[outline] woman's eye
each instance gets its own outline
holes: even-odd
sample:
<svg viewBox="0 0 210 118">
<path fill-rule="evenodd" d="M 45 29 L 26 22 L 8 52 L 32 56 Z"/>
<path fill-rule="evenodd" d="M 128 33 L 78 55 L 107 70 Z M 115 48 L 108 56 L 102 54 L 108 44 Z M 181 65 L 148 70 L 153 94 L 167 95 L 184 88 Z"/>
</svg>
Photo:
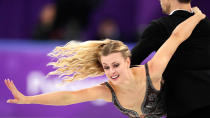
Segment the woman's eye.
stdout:
<svg viewBox="0 0 210 118">
<path fill-rule="evenodd" d="M 104 67 L 105 70 L 108 70 L 110 68 L 108 67 Z"/>
<path fill-rule="evenodd" d="M 114 64 L 114 67 L 118 67 L 120 65 L 118 64 Z"/>
</svg>

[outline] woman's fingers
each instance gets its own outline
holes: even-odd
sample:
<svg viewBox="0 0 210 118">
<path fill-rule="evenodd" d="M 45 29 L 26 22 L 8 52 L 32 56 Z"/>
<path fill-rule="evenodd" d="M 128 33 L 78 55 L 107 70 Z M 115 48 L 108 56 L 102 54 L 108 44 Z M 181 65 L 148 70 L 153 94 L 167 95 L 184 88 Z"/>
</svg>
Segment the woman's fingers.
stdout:
<svg viewBox="0 0 210 118">
<path fill-rule="evenodd" d="M 6 85 L 11 92 L 14 98 L 15 99 L 9 99 L 8 98 L 7 103 L 11 103 L 20 104 L 23 99 L 24 95 L 23 97 L 22 93 L 19 92 L 15 85 L 13 81 L 9 79 L 5 79 L 4 81 Z"/>
<path fill-rule="evenodd" d="M 193 7 L 192 9 L 194 13 L 198 15 L 201 19 L 203 19 L 207 16 L 204 14 L 203 14 L 201 10 L 197 7 Z"/>
<path fill-rule="evenodd" d="M 11 87 L 10 84 L 9 79 L 5 79 L 5 83 L 8 89 L 11 91 Z"/>
<path fill-rule="evenodd" d="M 13 82 L 14 81 L 11 81 L 11 85 L 13 90 L 18 91 L 18 90 Z"/>
<path fill-rule="evenodd" d="M 6 80 L 7 87 L 8 87 L 11 92 L 12 90 L 12 88 L 11 83 L 9 79 Z"/>
<path fill-rule="evenodd" d="M 17 90 L 17 89 L 14 84 L 13 81 L 12 81 L 8 79 L 7 80 L 6 78 L 5 83 L 10 90 L 12 91 Z"/>
<path fill-rule="evenodd" d="M 200 9 L 197 7 L 193 7 L 192 10 L 196 13 L 202 13 Z"/>
<path fill-rule="evenodd" d="M 19 92 L 15 86 L 12 80 L 11 82 L 9 79 L 6 79 L 5 82 L 6 85 L 13 95 L 15 97 L 19 96 L 18 95 L 18 91 Z"/>
</svg>

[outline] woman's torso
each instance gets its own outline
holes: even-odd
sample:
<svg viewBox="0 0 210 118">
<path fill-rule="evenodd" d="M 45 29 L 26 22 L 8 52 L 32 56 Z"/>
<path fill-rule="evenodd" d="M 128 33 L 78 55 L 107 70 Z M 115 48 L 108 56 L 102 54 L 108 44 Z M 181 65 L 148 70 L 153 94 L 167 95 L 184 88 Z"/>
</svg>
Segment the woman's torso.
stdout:
<svg viewBox="0 0 210 118">
<path fill-rule="evenodd" d="M 144 66 L 140 67 L 139 66 L 136 70 L 141 71 L 135 76 L 135 77 L 142 79 L 141 82 L 141 83 L 136 82 L 138 83 L 138 86 L 136 90 L 124 93 L 123 93 L 116 89 L 115 88 L 111 83 L 107 82 L 104 84 L 110 89 L 112 96 L 112 101 L 117 108 L 123 113 L 131 117 L 132 118 L 143 118 L 144 116 L 147 118 L 156 118 L 157 115 L 157 117 L 164 112 L 161 108 L 157 108 L 160 106 L 162 106 L 157 103 L 159 101 L 158 96 L 160 92 L 154 88 L 153 84 L 149 75 L 148 67 L 144 68 Z M 133 69 L 134 70 L 135 72 L 135 69 Z"/>
</svg>

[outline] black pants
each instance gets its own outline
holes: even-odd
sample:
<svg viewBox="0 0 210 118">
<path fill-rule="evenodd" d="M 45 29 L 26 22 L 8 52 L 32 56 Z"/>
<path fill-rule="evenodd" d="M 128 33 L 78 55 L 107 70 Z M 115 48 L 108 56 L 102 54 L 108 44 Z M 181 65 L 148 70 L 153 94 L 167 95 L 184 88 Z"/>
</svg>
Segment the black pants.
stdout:
<svg viewBox="0 0 210 118">
<path fill-rule="evenodd" d="M 197 109 L 186 115 L 181 117 L 166 117 L 169 118 L 210 118 L 210 106 L 205 106 L 207 107 L 203 107 L 199 109 Z"/>
</svg>

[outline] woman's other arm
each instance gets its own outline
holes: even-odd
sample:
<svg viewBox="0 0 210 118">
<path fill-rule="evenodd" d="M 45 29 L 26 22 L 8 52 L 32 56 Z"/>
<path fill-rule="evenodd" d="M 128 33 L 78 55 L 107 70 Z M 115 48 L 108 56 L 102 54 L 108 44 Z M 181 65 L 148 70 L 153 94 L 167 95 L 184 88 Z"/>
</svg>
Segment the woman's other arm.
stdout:
<svg viewBox="0 0 210 118">
<path fill-rule="evenodd" d="M 197 24 L 203 19 L 205 18 L 205 16 L 196 6 L 193 10 L 195 14 L 184 21 L 177 26 L 174 30 L 169 38 L 159 49 L 152 59 L 148 62 L 150 70 L 150 75 L 152 79 L 153 82 L 157 82 L 160 83 L 161 78 L 164 71 L 169 61 L 176 50 L 180 44 L 184 41 L 189 38 Z"/>
<path fill-rule="evenodd" d="M 8 79 L 4 81 L 6 85 L 13 95 L 15 99 L 11 99 L 7 100 L 7 103 L 24 104 L 34 104 L 53 105 L 59 106 L 64 105 L 69 105 L 83 102 L 96 100 L 99 99 L 103 99 L 110 102 L 111 100 L 111 94 L 107 87 L 100 85 L 90 88 L 84 89 L 77 91 L 64 91 L 49 93 L 32 96 L 25 96 L 20 92 L 18 90 L 15 86 L 13 82 Z"/>
</svg>

